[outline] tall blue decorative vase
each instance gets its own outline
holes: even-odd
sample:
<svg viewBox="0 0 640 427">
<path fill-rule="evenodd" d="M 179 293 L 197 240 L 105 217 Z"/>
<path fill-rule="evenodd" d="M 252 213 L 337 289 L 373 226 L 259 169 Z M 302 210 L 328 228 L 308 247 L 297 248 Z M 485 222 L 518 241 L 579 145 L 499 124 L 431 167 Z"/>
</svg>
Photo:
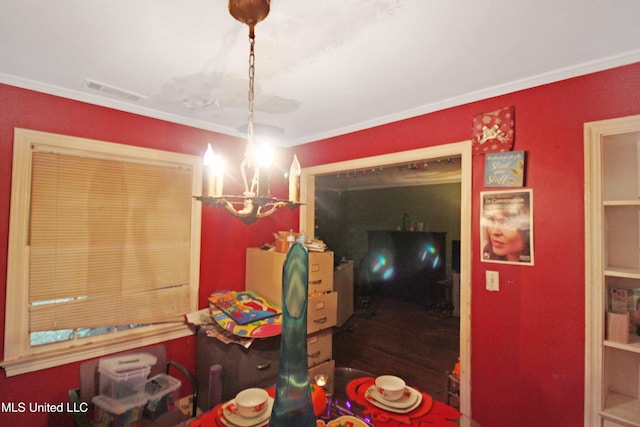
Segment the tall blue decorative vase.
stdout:
<svg viewBox="0 0 640 427">
<path fill-rule="evenodd" d="M 316 427 L 316 422 L 311 397 L 310 383 L 308 371 L 307 350 L 307 316 L 308 294 L 308 251 L 302 244 L 295 242 L 289 250 L 283 268 L 282 299 L 282 328 L 279 370 L 275 399 L 268 427 Z"/>
</svg>

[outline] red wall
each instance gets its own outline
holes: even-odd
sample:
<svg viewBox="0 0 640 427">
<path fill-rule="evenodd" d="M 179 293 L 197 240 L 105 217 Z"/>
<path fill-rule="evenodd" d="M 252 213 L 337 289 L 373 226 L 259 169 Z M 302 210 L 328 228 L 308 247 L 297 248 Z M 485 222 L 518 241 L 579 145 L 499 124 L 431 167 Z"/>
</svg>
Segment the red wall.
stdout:
<svg viewBox="0 0 640 427">
<path fill-rule="evenodd" d="M 8 303 L 5 296 L 13 135 L 13 128 L 18 127 L 197 155 L 203 155 L 208 142 L 227 159 L 229 164 L 238 164 L 245 147 L 242 140 L 210 132 L 82 103 L 0 84 L 0 285 L 0 306 L 3 310 Z M 201 281 L 199 307 L 206 307 L 208 295 L 215 289 L 244 290 L 245 247 L 258 245 L 271 240 L 271 231 L 297 227 L 297 217 L 287 210 L 247 227 L 238 220 L 225 213 L 204 207 L 201 246 Z M 37 372 L 9 377 L 0 372 L 0 402 L 30 402 L 55 404 L 68 401 L 67 390 L 79 385 L 79 362 Z M 65 414 L 13 414 L 0 412 L 0 425 L 31 426 L 61 426 L 72 425 L 71 415 Z M 168 359 L 178 361 L 195 371 L 195 341 L 191 336 L 166 343 Z M 0 356 L 4 348 L 4 314 L 0 318 Z M 282 186 L 278 179 L 272 179 L 272 186 L 277 196 Z M 224 188 L 231 190 L 234 186 L 234 179 L 227 179 Z M 183 386 L 183 394 L 187 394 L 187 388 Z"/>
<path fill-rule="evenodd" d="M 457 107 L 380 127 L 295 147 L 303 167 L 469 139 L 472 116 L 513 104 L 516 109 L 516 150 L 527 150 L 527 187 L 534 191 L 534 221 L 535 267 L 480 263 L 479 256 L 479 192 L 483 190 L 483 157 L 473 158 L 472 293 L 472 416 L 485 426 L 579 426 L 583 425 L 584 349 L 584 233 L 583 174 L 583 122 L 640 113 L 640 63 Z M 201 155 L 209 141 L 229 156 L 240 157 L 244 145 L 234 138 L 6 86 L 0 85 L 0 225 L 0 242 L 7 242 L 13 127 L 21 127 Z M 292 228 L 297 222 L 297 214 L 285 210 L 248 228 L 219 210 L 203 209 L 200 307 L 205 307 L 207 295 L 214 289 L 241 289 L 244 282 L 244 249 L 270 240 L 271 231 Z M 34 401 L 54 403 L 66 401 L 66 390 L 78 384 L 78 363 L 9 378 L 0 377 L 0 402 Z M 63 425 L 55 415 L 33 414 L 0 414 L 2 425 Z M 168 342 L 169 356 L 193 368 L 194 339 L 187 338 Z M 500 272 L 501 291 L 493 294 L 484 290 L 484 273 L 488 268 Z M 0 277 L 6 286 L 6 243 L 0 247 Z M 5 306 L 5 295 L 0 290 L 0 305 Z"/>
<path fill-rule="evenodd" d="M 584 267 L 583 122 L 640 114 L 640 62 L 633 65 L 564 81 L 481 101 L 411 119 L 302 146 L 297 155 L 308 166 L 460 141 L 470 139 L 471 120 L 476 114 L 493 111 L 501 107 L 514 105 L 516 113 L 516 140 L 514 149 L 527 151 L 526 186 L 533 189 L 535 266 L 522 266 L 482 263 L 479 256 L 479 194 L 483 189 L 484 157 L 473 157 L 472 228 L 472 309 L 471 325 L 472 415 L 482 426 L 582 426 L 584 399 Z M 484 289 L 486 270 L 497 270 L 500 275 L 500 292 L 489 292 Z"/>
</svg>

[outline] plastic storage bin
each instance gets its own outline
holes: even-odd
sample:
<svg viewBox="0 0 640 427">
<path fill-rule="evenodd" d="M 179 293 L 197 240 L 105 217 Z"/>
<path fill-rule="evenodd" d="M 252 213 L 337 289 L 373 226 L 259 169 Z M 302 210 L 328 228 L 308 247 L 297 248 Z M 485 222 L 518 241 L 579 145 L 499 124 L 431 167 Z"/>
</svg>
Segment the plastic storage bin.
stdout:
<svg viewBox="0 0 640 427">
<path fill-rule="evenodd" d="M 156 363 L 156 357 L 147 353 L 138 353 L 129 355 L 100 359 L 98 369 L 100 375 L 99 384 L 99 394 L 117 400 L 126 398 L 143 392 L 144 388 L 145 382 L 150 372 L 150 367 Z"/>
<path fill-rule="evenodd" d="M 144 411 L 148 417 L 155 419 L 167 412 L 174 410 L 179 399 L 179 390 L 182 382 L 166 374 L 159 374 L 146 381 L 145 390 L 148 400 L 147 404 Z"/>
<path fill-rule="evenodd" d="M 139 393 L 124 399 L 115 400 L 103 395 L 95 396 L 92 400 L 95 406 L 93 427 L 136 427 L 140 425 L 144 407 L 147 402 L 147 397 L 145 393 Z"/>
</svg>

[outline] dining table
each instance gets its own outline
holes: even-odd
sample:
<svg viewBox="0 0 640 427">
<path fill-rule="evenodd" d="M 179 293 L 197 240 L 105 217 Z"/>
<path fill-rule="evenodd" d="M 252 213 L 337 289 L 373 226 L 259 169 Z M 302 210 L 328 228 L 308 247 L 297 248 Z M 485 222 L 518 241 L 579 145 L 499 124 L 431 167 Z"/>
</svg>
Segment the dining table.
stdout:
<svg viewBox="0 0 640 427">
<path fill-rule="evenodd" d="M 409 384 L 407 388 L 412 393 L 420 393 L 416 396 L 417 403 L 408 408 L 400 409 L 388 407 L 375 400 L 373 387 L 377 375 L 360 370 L 347 367 L 336 367 L 330 382 L 325 385 L 327 404 L 324 412 L 317 417 L 316 427 L 421 427 L 425 426 L 436 427 L 480 427 L 479 423 L 443 402 L 433 399 L 431 395 L 423 391 L 418 391 Z M 189 427 L 236 427 L 224 416 L 230 402 L 223 402 L 197 418 L 183 425 Z M 250 427 L 268 427 L 268 415 L 265 420 Z M 271 397 L 275 396 L 275 386 L 266 388 Z"/>
</svg>

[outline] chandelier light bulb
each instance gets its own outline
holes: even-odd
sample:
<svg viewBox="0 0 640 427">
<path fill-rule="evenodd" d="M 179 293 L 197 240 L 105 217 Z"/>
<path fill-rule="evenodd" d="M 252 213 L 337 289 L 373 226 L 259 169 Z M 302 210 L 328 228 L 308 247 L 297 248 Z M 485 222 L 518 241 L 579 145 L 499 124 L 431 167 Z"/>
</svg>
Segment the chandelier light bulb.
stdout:
<svg viewBox="0 0 640 427">
<path fill-rule="evenodd" d="M 274 153 L 272 147 L 268 143 L 264 143 L 259 146 L 257 153 L 258 161 L 260 168 L 270 168 L 273 162 L 274 157 Z"/>
</svg>

